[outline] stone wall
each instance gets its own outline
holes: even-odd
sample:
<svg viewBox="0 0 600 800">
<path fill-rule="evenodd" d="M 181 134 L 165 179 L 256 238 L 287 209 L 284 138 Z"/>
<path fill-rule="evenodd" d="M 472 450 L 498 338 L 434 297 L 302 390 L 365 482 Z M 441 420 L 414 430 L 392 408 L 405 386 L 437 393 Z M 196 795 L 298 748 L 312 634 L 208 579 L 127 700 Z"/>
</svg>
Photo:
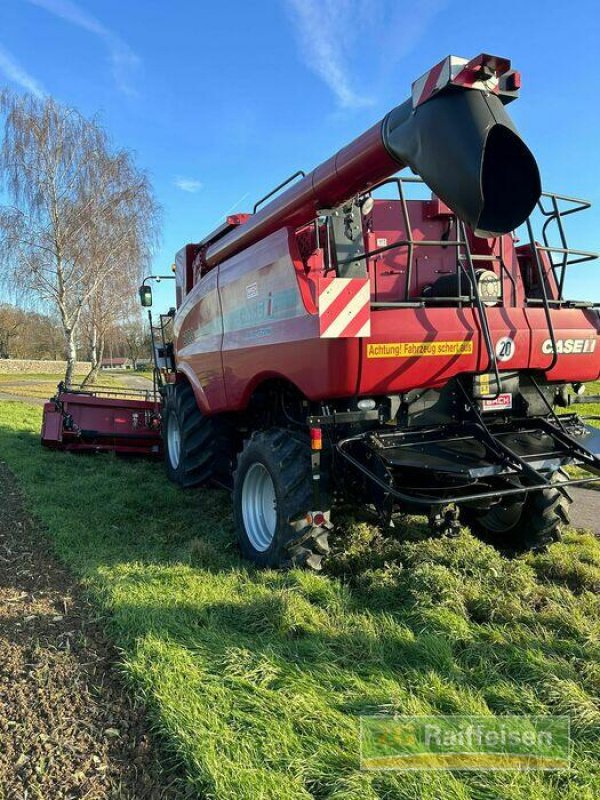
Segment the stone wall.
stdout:
<svg viewBox="0 0 600 800">
<path fill-rule="evenodd" d="M 50 374 L 59 376 L 65 372 L 66 368 L 66 362 L 62 361 L 41 360 L 0 359 L 0 374 Z M 76 362 L 76 372 L 86 374 L 90 369 L 92 365 L 88 362 Z"/>
</svg>

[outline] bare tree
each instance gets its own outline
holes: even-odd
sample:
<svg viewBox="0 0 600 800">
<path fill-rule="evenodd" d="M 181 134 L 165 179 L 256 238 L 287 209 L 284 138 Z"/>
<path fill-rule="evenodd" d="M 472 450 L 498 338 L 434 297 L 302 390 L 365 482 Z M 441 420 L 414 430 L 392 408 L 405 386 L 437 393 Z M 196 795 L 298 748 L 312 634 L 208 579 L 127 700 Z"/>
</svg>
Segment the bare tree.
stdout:
<svg viewBox="0 0 600 800">
<path fill-rule="evenodd" d="M 138 362 L 142 356 L 148 357 L 151 351 L 150 333 L 139 315 L 133 317 L 126 323 L 121 326 L 121 332 L 123 336 L 128 356 L 131 359 L 133 368 L 137 370 Z"/>
<path fill-rule="evenodd" d="M 12 355 L 11 348 L 11 341 L 17 338 L 24 323 L 23 314 L 15 307 L 8 305 L 2 305 L 0 308 L 0 359 L 7 359 Z"/>
<path fill-rule="evenodd" d="M 28 309 L 24 309 L 6 303 L 0 305 L 0 358 L 38 359 L 43 358 L 55 360 L 60 359 L 63 349 L 63 340 L 60 323 L 53 317 L 40 312 Z"/>
<path fill-rule="evenodd" d="M 106 134 L 96 121 L 88 120 L 74 109 L 62 106 L 51 98 L 17 97 L 4 93 L 0 99 L 0 107 L 5 119 L 4 133 L 0 155 L 0 177 L 11 204 L 0 208 L 0 230 L 3 236 L 4 278 L 57 310 L 63 330 L 67 364 L 65 382 L 71 383 L 77 354 L 77 333 L 84 308 L 110 277 L 120 270 L 128 270 L 137 276 L 142 271 L 155 237 L 158 211 L 147 176 L 137 168 L 128 152 L 112 150 Z"/>
<path fill-rule="evenodd" d="M 90 297 L 84 310 L 83 317 L 83 323 L 89 347 L 90 371 L 83 381 L 84 385 L 95 382 L 101 367 L 109 333 L 122 324 L 137 310 L 137 275 L 124 265 L 124 269 L 112 272 Z"/>
</svg>

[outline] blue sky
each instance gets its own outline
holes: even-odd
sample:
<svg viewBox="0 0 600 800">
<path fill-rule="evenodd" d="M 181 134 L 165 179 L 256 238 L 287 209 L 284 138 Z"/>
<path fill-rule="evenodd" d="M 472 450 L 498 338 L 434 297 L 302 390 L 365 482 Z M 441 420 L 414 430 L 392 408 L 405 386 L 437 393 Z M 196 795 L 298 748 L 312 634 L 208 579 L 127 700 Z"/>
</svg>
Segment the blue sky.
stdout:
<svg viewBox="0 0 600 800">
<path fill-rule="evenodd" d="M 212 2 L 183 0 L 2 0 L 0 4 L 0 81 L 16 89 L 51 94 L 89 115 L 98 114 L 116 142 L 136 151 L 138 163 L 149 171 L 164 212 L 163 242 L 156 256 L 156 269 L 168 269 L 177 248 L 214 228 L 228 211 L 250 210 L 255 200 L 298 168 L 309 170 L 409 96 L 411 82 L 449 53 L 470 57 L 484 51 L 510 57 L 523 76 L 522 97 L 509 108 L 519 128 L 540 163 L 545 188 L 590 199 L 596 206 L 571 224 L 571 245 L 600 250 L 600 107 L 597 82 L 600 11 L 595 1 L 533 0 L 517 3 L 447 2 L 443 0 L 271 0 Z M 595 265 L 572 268 L 570 295 L 600 300 L 600 272 Z"/>
</svg>

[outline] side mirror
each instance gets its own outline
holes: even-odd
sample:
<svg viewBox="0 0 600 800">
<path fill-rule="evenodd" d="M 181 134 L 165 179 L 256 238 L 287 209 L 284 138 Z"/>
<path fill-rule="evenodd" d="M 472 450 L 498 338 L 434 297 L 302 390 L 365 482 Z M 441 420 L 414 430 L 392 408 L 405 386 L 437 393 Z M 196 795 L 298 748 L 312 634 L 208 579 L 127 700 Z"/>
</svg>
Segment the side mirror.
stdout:
<svg viewBox="0 0 600 800">
<path fill-rule="evenodd" d="M 152 290 L 150 286 L 146 285 L 139 286 L 139 294 L 140 300 L 142 307 L 151 307 L 153 302 L 152 295 Z"/>
</svg>

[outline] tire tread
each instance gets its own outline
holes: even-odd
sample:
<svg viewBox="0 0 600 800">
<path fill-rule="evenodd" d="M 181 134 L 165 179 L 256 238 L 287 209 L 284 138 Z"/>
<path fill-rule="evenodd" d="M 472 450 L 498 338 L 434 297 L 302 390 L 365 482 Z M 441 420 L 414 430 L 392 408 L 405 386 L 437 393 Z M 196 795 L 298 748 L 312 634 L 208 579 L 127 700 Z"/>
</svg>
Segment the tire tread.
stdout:
<svg viewBox="0 0 600 800">
<path fill-rule="evenodd" d="M 329 553 L 328 528 L 308 525 L 298 530 L 291 524 L 312 510 L 312 476 L 310 464 L 310 449 L 308 444 L 292 439 L 286 430 L 255 431 L 245 442 L 234 473 L 234 513 L 240 546 L 244 555 L 263 566 L 278 567 L 301 567 L 319 571 L 322 567 L 322 558 Z M 283 492 L 278 501 L 286 523 L 276 536 L 279 540 L 272 553 L 265 555 L 254 551 L 243 529 L 243 519 L 239 505 L 241 501 L 241 482 L 253 459 L 260 458 L 263 453 L 278 467 Z"/>
</svg>

